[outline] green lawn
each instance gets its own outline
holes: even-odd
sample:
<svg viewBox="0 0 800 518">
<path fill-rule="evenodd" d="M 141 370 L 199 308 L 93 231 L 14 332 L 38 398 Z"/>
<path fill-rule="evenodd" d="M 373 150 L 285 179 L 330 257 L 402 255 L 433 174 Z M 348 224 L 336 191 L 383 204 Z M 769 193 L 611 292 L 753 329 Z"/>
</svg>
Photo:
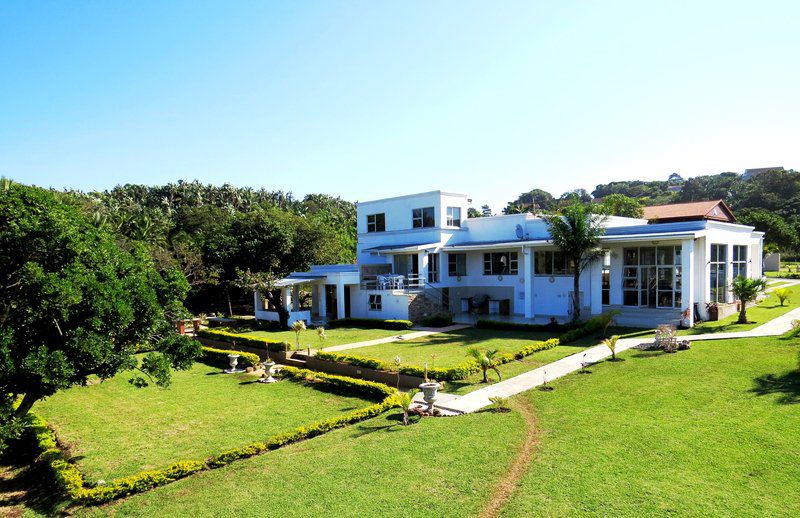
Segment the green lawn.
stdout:
<svg viewBox="0 0 800 518">
<path fill-rule="evenodd" d="M 506 510 L 505 516 L 552 516 L 581 515 L 638 516 L 659 515 L 800 516 L 800 378 L 797 342 L 770 338 L 760 339 L 695 342 L 691 350 L 674 354 L 629 351 L 623 354 L 624 362 L 605 362 L 592 368 L 592 374 L 572 375 L 553 383 L 554 392 L 533 391 L 520 395 L 534 403 L 542 436 L 534 463 Z"/>
<path fill-rule="evenodd" d="M 219 469 L 205 472 L 101 508 L 83 510 L 80 514 L 159 517 L 186 516 L 200 517 L 213 516 L 348 516 L 476 516 L 492 492 L 494 482 L 508 467 L 523 437 L 523 421 L 517 413 L 499 414 L 481 413 L 455 418 L 428 418 L 406 427 L 400 426 L 396 411 L 373 419 Z"/>
<path fill-rule="evenodd" d="M 726 332 L 745 331 L 759 326 L 800 306 L 800 284 L 787 288 L 790 292 L 789 300 L 782 307 L 776 296 L 772 293 L 767 294 L 767 298 L 758 305 L 747 310 L 748 324 L 736 324 L 739 313 L 718 321 L 702 322 L 690 329 L 679 330 L 678 335 L 691 335 L 707 333 Z"/>
<path fill-rule="evenodd" d="M 201 460 L 207 456 L 315 421 L 367 406 L 371 403 L 361 398 L 340 395 L 288 381 L 266 385 L 255 382 L 254 375 L 225 375 L 217 368 L 198 363 L 189 371 L 174 373 L 172 385 L 166 389 L 151 387 L 137 389 L 128 383 L 129 374 L 123 373 L 108 381 L 94 385 L 70 389 L 36 404 L 34 411 L 43 416 L 56 430 L 60 439 L 67 444 L 88 480 L 109 479 L 132 474 L 144 469 L 162 468 L 178 460 Z"/>
<path fill-rule="evenodd" d="M 311 348 L 315 349 L 365 341 L 405 334 L 411 331 L 405 331 L 378 329 L 344 328 L 325 329 L 326 338 L 324 341 L 320 339 L 315 328 L 310 327 L 305 331 L 301 332 L 300 337 L 301 350 L 310 344 Z M 287 341 L 294 347 L 296 337 L 293 331 L 270 330 L 248 331 L 231 330 L 233 332 L 253 338 L 260 338 L 271 341 Z"/>
</svg>

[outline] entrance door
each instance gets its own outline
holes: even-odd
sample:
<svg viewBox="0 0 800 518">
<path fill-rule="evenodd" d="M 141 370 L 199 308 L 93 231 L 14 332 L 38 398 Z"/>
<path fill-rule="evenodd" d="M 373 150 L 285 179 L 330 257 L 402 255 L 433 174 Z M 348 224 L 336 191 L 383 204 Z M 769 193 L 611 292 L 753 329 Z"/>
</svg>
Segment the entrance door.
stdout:
<svg viewBox="0 0 800 518">
<path fill-rule="evenodd" d="M 325 285 L 325 295 L 327 314 L 330 319 L 335 319 L 339 318 L 338 314 L 338 308 L 336 294 L 336 285 Z"/>
<path fill-rule="evenodd" d="M 351 286 L 345 284 L 344 289 L 344 300 L 345 318 L 351 318 L 351 294 L 350 292 Z"/>
<path fill-rule="evenodd" d="M 656 268 L 651 266 L 642 266 L 639 268 L 640 274 L 640 306 L 655 308 L 657 301 L 657 285 Z"/>
</svg>

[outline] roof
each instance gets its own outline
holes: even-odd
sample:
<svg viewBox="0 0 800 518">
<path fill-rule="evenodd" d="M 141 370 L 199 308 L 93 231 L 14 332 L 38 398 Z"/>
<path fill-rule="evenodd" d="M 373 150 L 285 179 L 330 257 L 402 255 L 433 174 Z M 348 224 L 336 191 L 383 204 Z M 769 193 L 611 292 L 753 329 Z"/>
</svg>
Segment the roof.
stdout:
<svg viewBox="0 0 800 518">
<path fill-rule="evenodd" d="M 433 248 L 439 246 L 441 242 L 430 242 L 426 243 L 397 244 L 389 245 L 382 245 L 363 249 L 362 252 L 400 252 L 417 251 L 429 248 Z"/>
<path fill-rule="evenodd" d="M 735 218 L 732 212 L 723 200 L 710 200 L 704 201 L 652 206 L 644 207 L 644 218 L 653 222 L 700 220 L 713 220 L 727 222 L 734 222 Z"/>
</svg>

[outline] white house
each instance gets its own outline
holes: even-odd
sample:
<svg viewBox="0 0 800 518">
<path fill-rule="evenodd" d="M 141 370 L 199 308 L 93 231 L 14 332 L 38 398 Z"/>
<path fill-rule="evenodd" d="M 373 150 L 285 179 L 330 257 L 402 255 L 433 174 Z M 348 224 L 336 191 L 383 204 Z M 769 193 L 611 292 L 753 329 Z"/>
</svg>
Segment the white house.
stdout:
<svg viewBox="0 0 800 518">
<path fill-rule="evenodd" d="M 313 266 L 309 272 L 296 272 L 279 282 L 293 319 L 312 321 L 348 317 L 419 320 L 424 315 L 443 310 L 454 313 L 456 321 L 471 322 L 480 317 L 525 322 L 547 322 L 552 316 L 561 322 L 570 318 L 573 290 L 572 267 L 551 241 L 545 221 L 529 213 L 466 219 L 470 200 L 463 194 L 434 191 L 358 203 L 358 264 Z M 662 322 L 683 320 L 692 325 L 696 314 L 707 319 L 706 303 L 734 303 L 728 288 L 735 275 L 761 277 L 763 234 L 752 227 L 734 223 L 732 212 L 723 221 L 706 217 L 709 208 L 704 206 L 696 218 L 685 214 L 681 221 L 659 222 L 633 218 L 609 217 L 601 244 L 606 256 L 583 271 L 580 286 L 581 315 L 587 317 L 612 309 L 619 309 L 619 324 L 649 326 Z M 256 318 L 275 321 L 276 317 L 256 293 Z M 305 310 L 297 304 L 301 284 L 311 288 L 311 305 Z"/>
</svg>

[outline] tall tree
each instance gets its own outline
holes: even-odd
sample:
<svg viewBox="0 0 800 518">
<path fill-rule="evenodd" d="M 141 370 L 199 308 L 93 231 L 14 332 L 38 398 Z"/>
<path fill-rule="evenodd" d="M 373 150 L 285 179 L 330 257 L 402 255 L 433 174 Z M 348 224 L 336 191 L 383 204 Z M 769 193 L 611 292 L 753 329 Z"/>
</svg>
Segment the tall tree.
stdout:
<svg viewBox="0 0 800 518">
<path fill-rule="evenodd" d="M 643 209 L 641 203 L 637 200 L 621 194 L 611 194 L 604 198 L 597 207 L 598 212 L 606 215 L 639 218 L 643 217 Z"/>
<path fill-rule="evenodd" d="M 602 256 L 602 251 L 599 247 L 601 237 L 604 233 L 604 227 L 605 217 L 594 212 L 591 204 L 576 202 L 562 208 L 560 212 L 547 214 L 543 216 L 548 226 L 552 241 L 565 255 L 568 262 L 573 266 L 572 322 L 580 320 L 580 276 L 584 269 Z"/>
<path fill-rule="evenodd" d="M 109 230 L 81 213 L 71 196 L 16 184 L 0 190 L 0 435 L 0 440 L 18 430 L 18 423 L 36 401 L 74 385 L 86 384 L 90 375 L 108 378 L 123 370 L 135 369 L 131 382 L 138 386 L 153 382 L 164 387 L 170 383 L 170 368 L 187 369 L 200 351 L 198 343 L 175 333 L 170 320 L 186 315 L 181 303 L 189 287 L 185 278 L 178 269 L 156 271 L 147 247 L 130 241 L 123 249 Z M 143 345 L 151 351 L 140 362 L 136 356 Z M 13 404 L 19 399 L 19 405 L 14 411 Z"/>
</svg>

